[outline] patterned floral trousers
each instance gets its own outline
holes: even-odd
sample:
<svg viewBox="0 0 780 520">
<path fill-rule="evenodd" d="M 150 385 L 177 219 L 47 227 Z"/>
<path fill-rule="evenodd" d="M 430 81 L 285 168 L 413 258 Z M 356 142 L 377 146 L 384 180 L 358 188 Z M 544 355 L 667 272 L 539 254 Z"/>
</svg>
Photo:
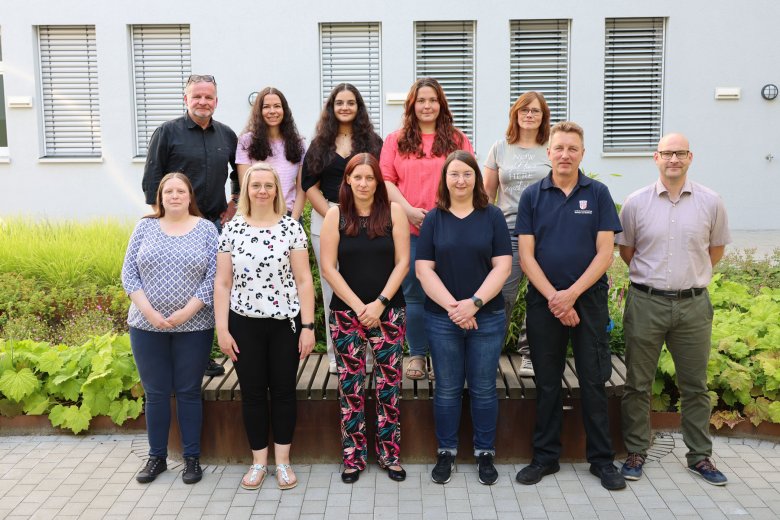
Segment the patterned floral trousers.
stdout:
<svg viewBox="0 0 780 520">
<path fill-rule="evenodd" d="M 375 446 L 377 459 L 384 467 L 399 464 L 400 444 L 400 413 L 398 405 L 402 375 L 402 348 L 405 335 L 406 315 L 405 308 L 390 308 L 385 311 L 379 327 L 368 329 L 361 325 L 354 311 L 331 311 L 329 324 L 335 352 L 340 386 L 339 391 L 343 458 L 345 468 L 362 470 L 366 468 L 367 450 L 365 410 L 366 349 L 369 345 L 374 355 L 374 385 L 376 393 L 375 403 L 377 420 Z"/>
</svg>

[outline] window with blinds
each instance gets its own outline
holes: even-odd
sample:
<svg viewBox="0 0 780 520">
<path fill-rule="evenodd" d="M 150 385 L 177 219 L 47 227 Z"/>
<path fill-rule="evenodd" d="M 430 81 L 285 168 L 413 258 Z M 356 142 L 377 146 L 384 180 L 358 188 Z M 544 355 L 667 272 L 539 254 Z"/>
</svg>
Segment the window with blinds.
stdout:
<svg viewBox="0 0 780 520">
<path fill-rule="evenodd" d="M 376 132 L 382 135 L 381 124 L 381 43 L 379 23 L 320 23 L 320 34 L 321 91 L 323 103 L 337 84 L 344 82 L 351 83 L 360 91 L 365 103 Z"/>
<path fill-rule="evenodd" d="M 82 158 L 101 157 L 101 136 L 98 89 L 97 55 L 94 25 L 74 26 L 38 26 L 39 68 L 43 123 L 43 157 Z"/>
<path fill-rule="evenodd" d="M 510 105 L 514 103 L 520 95 L 528 91 L 537 91 L 543 94 L 550 108 L 552 124 L 568 119 L 569 48 L 569 20 L 560 19 L 548 20 L 513 20 L 510 24 Z"/>
<path fill-rule="evenodd" d="M 191 70 L 190 26 L 186 24 L 174 25 L 133 25 L 129 28 L 131 33 L 135 116 L 135 155 L 141 157 L 146 155 L 149 140 L 155 129 L 164 122 L 181 116 L 184 112 L 183 91 Z"/>
<path fill-rule="evenodd" d="M 2 55 L 2 43 L 1 41 L 2 33 L 0 30 L 0 157 L 7 156 L 8 154 L 7 123 L 5 109 L 4 80 L 3 75 L 4 69 Z"/>
<path fill-rule="evenodd" d="M 641 152 L 654 150 L 662 131 L 665 18 L 618 18 L 606 20 L 603 148 L 604 152 Z"/>
<path fill-rule="evenodd" d="M 415 22 L 415 78 L 430 77 L 438 80 L 444 90 L 456 126 L 468 136 L 472 143 L 476 148 L 474 131 L 475 121 L 475 21 L 462 21 L 460 22 Z"/>
</svg>

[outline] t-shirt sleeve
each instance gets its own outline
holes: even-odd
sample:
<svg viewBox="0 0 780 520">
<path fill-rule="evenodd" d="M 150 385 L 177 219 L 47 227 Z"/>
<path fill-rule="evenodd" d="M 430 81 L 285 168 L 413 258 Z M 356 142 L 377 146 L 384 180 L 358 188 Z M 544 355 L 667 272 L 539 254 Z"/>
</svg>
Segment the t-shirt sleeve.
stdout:
<svg viewBox="0 0 780 520">
<path fill-rule="evenodd" d="M 502 213 L 497 207 L 490 205 L 488 207 L 491 212 L 491 216 L 493 229 L 492 257 L 512 255 L 512 249 L 510 236 L 506 221 Z"/>
<path fill-rule="evenodd" d="M 731 239 L 728 224 L 728 220 L 724 202 L 720 196 L 717 196 L 717 202 L 715 218 L 710 235 L 710 247 L 716 247 L 723 246 L 731 243 Z"/>
<path fill-rule="evenodd" d="M 612 231 L 616 233 L 621 233 L 622 229 L 614 202 L 608 189 L 605 185 L 601 185 L 600 188 L 598 197 L 599 207 L 599 231 Z"/>
<path fill-rule="evenodd" d="M 138 290 L 143 288 L 140 273 L 136 261 L 137 254 L 142 244 L 145 233 L 150 219 L 144 218 L 139 221 L 130 237 L 123 264 L 121 275 L 122 284 L 126 293 L 130 294 Z"/>
<path fill-rule="evenodd" d="M 239 136 L 236 150 L 235 159 L 236 164 L 247 165 L 252 163 L 248 153 L 248 149 L 251 143 L 252 133 L 246 133 Z"/>
<path fill-rule="evenodd" d="M 315 186 L 320 180 L 320 172 L 314 172 L 311 166 L 311 160 L 308 152 L 312 149 L 309 148 L 303 158 L 302 171 L 302 188 L 304 192 Z"/>
<path fill-rule="evenodd" d="M 485 168 L 489 168 L 493 170 L 498 170 L 499 168 L 497 155 L 497 151 L 499 142 L 495 142 L 491 147 L 487 155 L 484 165 Z"/>
<path fill-rule="evenodd" d="M 397 134 L 398 133 L 394 132 L 387 136 L 382 147 L 379 160 L 381 172 L 384 180 L 396 184 L 398 183 L 398 174 L 395 168 L 394 163 L 396 157 L 398 153 Z"/>
<path fill-rule="evenodd" d="M 232 253 L 233 249 L 233 221 L 228 221 L 225 225 L 222 230 L 221 234 L 219 238 L 218 253 Z"/>
<path fill-rule="evenodd" d="M 287 217 L 291 223 L 291 227 L 292 239 L 290 249 L 293 250 L 305 250 L 308 246 L 307 242 L 307 238 L 304 230 L 300 223 L 288 217 Z"/>
<path fill-rule="evenodd" d="M 540 188 L 536 183 L 522 192 L 518 205 L 514 235 L 534 235 L 533 222 L 533 194 L 537 193 Z"/>
<path fill-rule="evenodd" d="M 474 154 L 473 146 L 468 138 L 464 133 L 461 132 L 462 144 L 460 148 L 462 150 L 467 151 L 472 154 Z"/>
<path fill-rule="evenodd" d="M 622 231 L 615 236 L 615 243 L 619 245 L 633 247 L 635 246 L 635 216 L 636 204 L 631 198 L 627 198 L 621 208 L 619 216 Z"/>
<path fill-rule="evenodd" d="M 435 209 L 426 214 L 424 218 L 422 226 L 421 226 L 415 254 L 415 260 L 424 260 L 435 261 L 435 250 L 433 242 L 435 225 L 434 220 L 439 210 Z"/>
<path fill-rule="evenodd" d="M 214 285 L 216 270 L 216 257 L 218 245 L 218 236 L 215 228 L 209 221 L 204 221 L 208 226 L 204 226 L 204 252 L 207 256 L 208 262 L 206 272 L 199 286 L 193 296 L 200 300 L 207 306 L 213 306 Z"/>
</svg>

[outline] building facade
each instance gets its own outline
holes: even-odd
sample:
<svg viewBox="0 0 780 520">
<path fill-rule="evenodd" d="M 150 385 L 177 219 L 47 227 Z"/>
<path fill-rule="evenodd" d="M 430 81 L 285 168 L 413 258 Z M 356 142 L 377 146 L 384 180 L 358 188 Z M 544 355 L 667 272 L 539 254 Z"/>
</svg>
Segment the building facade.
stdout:
<svg viewBox="0 0 780 520">
<path fill-rule="evenodd" d="M 182 84 L 191 73 L 215 75 L 220 103 L 214 117 L 240 133 L 249 114 L 251 94 L 271 84 L 285 92 L 302 136 L 311 137 L 323 101 L 333 84 L 348 80 L 360 87 L 381 136 L 399 127 L 405 94 L 416 77 L 434 76 L 443 84 L 457 123 L 473 140 L 480 162 L 507 127 L 509 106 L 523 90 L 542 90 L 550 103 L 554 120 L 571 119 L 586 129 L 584 168 L 608 184 L 616 201 L 658 177 L 651 156 L 660 135 L 676 130 L 689 136 L 694 154 L 691 177 L 724 195 L 733 229 L 775 229 L 780 227 L 780 207 L 768 188 L 780 175 L 780 99 L 770 99 L 780 83 L 780 54 L 775 37 L 780 5 L 776 0 L 751 0 L 737 8 L 722 0 L 627 2 L 621 0 L 538 2 L 499 0 L 483 3 L 454 0 L 438 6 L 403 0 L 385 3 L 300 0 L 281 2 L 136 1 L 123 3 L 75 0 L 69 2 L 4 0 L 0 16 L 0 216 L 26 215 L 50 218 L 137 217 L 146 211 L 140 185 L 147 142 L 157 124 L 183 113 Z"/>
</svg>

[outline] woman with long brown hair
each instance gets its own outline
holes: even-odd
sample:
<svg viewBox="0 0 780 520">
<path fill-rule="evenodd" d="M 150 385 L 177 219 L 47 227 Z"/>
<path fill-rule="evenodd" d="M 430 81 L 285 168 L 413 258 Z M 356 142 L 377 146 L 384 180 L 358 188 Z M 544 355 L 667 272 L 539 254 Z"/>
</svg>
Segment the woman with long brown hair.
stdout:
<svg viewBox="0 0 780 520">
<path fill-rule="evenodd" d="M 317 125 L 315 136 L 304 159 L 302 183 L 306 195 L 312 206 L 310 236 L 318 266 L 321 270 L 320 243 L 320 232 L 324 218 L 329 208 L 337 204 L 339 200 L 339 191 L 347 163 L 355 154 L 366 152 L 377 157 L 382 147 L 382 138 L 375 132 L 362 96 L 354 85 L 347 83 L 340 83 L 334 87 L 325 103 Z M 322 279 L 321 283 L 324 305 L 326 324 L 329 320 L 330 306 L 332 291 L 326 280 Z M 337 374 L 336 361 L 331 338 L 327 337 L 327 353 L 329 360 L 329 372 Z"/>
<path fill-rule="evenodd" d="M 410 223 L 410 252 L 412 265 L 414 263 L 417 241 L 425 214 L 435 206 L 441 170 L 447 156 L 456 150 L 463 150 L 473 153 L 473 148 L 467 136 L 455 127 L 445 94 L 439 82 L 432 78 L 420 78 L 412 85 L 406 99 L 402 127 L 388 135 L 382 149 L 380 164 L 390 199 L 402 206 Z M 407 305 L 407 340 L 410 351 L 410 359 L 406 374 L 410 379 L 422 379 L 425 375 L 425 359 L 429 349 L 423 321 L 423 304 L 425 296 L 412 268 L 401 285 Z"/>
<path fill-rule="evenodd" d="M 376 421 L 375 451 L 378 462 L 392 480 L 403 481 L 406 474 L 399 464 L 400 446 L 400 417 L 399 403 L 405 323 L 405 305 L 400 285 L 409 268 L 409 239 L 408 222 L 400 206 L 390 202 L 377 160 L 370 154 L 362 153 L 354 156 L 347 165 L 340 191 L 339 206 L 329 209 L 323 224 L 321 240 L 322 273 L 333 289 L 329 328 L 337 355 L 344 468 L 341 479 L 347 483 L 355 483 L 366 466 L 367 446 L 364 406 L 367 349 L 371 350 L 375 359 Z"/>
</svg>

